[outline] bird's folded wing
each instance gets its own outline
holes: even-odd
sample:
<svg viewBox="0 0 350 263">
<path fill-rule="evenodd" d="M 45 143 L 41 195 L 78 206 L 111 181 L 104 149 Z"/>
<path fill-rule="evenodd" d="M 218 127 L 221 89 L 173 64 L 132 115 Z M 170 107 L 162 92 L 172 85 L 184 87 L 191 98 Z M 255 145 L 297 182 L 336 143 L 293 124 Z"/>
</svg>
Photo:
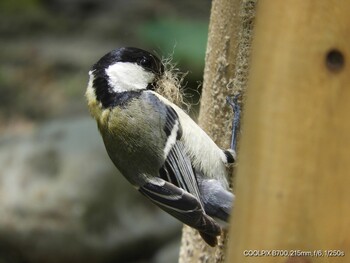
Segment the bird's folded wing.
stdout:
<svg viewBox="0 0 350 263">
<path fill-rule="evenodd" d="M 220 226 L 212 219 L 206 215 L 199 201 L 193 195 L 174 185 L 160 178 L 148 178 L 148 181 L 138 190 L 161 208 L 182 222 L 194 228 L 211 236 L 218 236 L 221 232 Z"/>
<path fill-rule="evenodd" d="M 165 161 L 163 165 L 159 171 L 159 176 L 166 181 L 171 183 L 178 187 L 183 189 L 197 198 L 201 206 L 202 206 L 198 184 L 196 176 L 190 159 L 185 149 L 185 146 L 182 140 L 183 133 L 182 132 L 183 128 L 180 121 L 179 117 L 175 110 L 171 107 L 167 105 L 166 110 L 165 125 L 164 130 L 168 137 L 166 145 L 166 157 Z"/>
<path fill-rule="evenodd" d="M 202 203 L 200 195 L 199 188 L 196 176 L 190 160 L 185 151 L 183 145 L 181 141 L 177 141 L 172 148 L 169 153 L 162 168 L 159 170 L 160 177 L 166 181 L 171 183 L 178 187 L 183 189 L 194 196 L 202 207 Z"/>
</svg>

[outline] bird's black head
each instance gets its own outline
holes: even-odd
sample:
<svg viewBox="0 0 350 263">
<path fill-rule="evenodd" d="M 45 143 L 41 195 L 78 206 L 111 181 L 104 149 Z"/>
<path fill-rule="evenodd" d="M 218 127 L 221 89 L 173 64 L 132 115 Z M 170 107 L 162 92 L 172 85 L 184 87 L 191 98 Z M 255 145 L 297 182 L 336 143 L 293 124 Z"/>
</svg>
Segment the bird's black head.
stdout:
<svg viewBox="0 0 350 263">
<path fill-rule="evenodd" d="M 133 96 L 137 96 L 143 90 L 154 89 L 156 82 L 164 72 L 164 65 L 162 64 L 160 59 L 153 54 L 141 49 L 132 47 L 123 47 L 112 51 L 103 56 L 98 62 L 94 64 L 90 72 L 90 84 L 94 90 L 97 100 L 101 102 L 103 107 L 106 108 L 122 103 L 119 98 L 130 98 Z"/>
<path fill-rule="evenodd" d="M 153 54 L 144 50 L 138 48 L 132 47 L 123 47 L 114 50 L 104 55 L 97 63 L 93 65 L 92 70 L 106 69 L 110 66 L 114 64 L 119 62 L 126 63 L 132 63 L 140 66 L 147 71 L 152 72 L 157 75 L 161 75 L 164 71 L 164 67 L 159 58 Z"/>
</svg>

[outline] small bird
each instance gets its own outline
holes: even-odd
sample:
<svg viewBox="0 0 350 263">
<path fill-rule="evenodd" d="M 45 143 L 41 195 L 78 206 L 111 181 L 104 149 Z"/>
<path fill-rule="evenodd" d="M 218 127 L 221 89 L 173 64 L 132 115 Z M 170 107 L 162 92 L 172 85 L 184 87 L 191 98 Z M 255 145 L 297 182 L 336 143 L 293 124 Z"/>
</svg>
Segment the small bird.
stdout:
<svg viewBox="0 0 350 263">
<path fill-rule="evenodd" d="M 160 59 L 153 54 L 138 48 L 130 47 L 122 47 L 106 54 L 95 64 L 89 72 L 89 79 L 86 96 L 90 113 L 96 121 L 110 159 L 125 178 L 140 192 L 161 208 L 185 224 L 199 231 L 200 235 L 208 245 L 215 246 L 222 229 L 222 222 L 227 222 L 233 205 L 234 196 L 229 190 L 227 166 L 235 162 L 236 154 L 234 150 L 230 149 L 225 150 L 218 147 L 208 135 L 179 107 L 166 98 L 157 93 L 157 88 L 166 70 Z"/>
</svg>

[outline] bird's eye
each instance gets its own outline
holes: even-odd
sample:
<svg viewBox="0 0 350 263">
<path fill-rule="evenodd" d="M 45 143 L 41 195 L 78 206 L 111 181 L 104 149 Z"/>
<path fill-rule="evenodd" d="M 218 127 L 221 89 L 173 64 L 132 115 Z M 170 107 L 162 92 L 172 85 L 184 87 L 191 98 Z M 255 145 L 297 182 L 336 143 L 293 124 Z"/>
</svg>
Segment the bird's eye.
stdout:
<svg viewBox="0 0 350 263">
<path fill-rule="evenodd" d="M 152 62 L 149 58 L 145 57 L 144 57 L 140 60 L 139 64 L 140 62 L 140 65 L 146 68 L 151 68 L 152 66 Z"/>
<path fill-rule="evenodd" d="M 143 56 L 137 61 L 138 65 L 142 66 L 145 69 L 154 73 L 159 74 L 163 73 L 164 72 L 164 68 L 163 66 L 158 59 L 152 56 Z"/>
</svg>

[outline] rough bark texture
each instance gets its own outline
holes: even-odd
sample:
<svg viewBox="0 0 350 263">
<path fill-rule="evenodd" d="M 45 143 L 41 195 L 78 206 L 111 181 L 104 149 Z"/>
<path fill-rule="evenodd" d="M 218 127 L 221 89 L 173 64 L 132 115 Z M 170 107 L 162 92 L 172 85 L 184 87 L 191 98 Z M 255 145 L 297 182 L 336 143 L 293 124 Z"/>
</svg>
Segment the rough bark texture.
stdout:
<svg viewBox="0 0 350 263">
<path fill-rule="evenodd" d="M 267 0 L 259 2 L 254 39 L 251 68 L 244 121 L 244 135 L 241 142 L 240 161 L 237 180 L 237 201 L 230 231 L 231 238 L 229 244 L 229 262 L 285 263 L 298 262 L 302 263 L 349 262 L 350 244 L 350 190 L 350 124 L 349 120 L 350 102 L 350 33 L 349 1 L 287 0 L 282 1 Z M 283 256 L 245 256 L 245 250 L 284 252 Z"/>
<path fill-rule="evenodd" d="M 256 0 L 217 0 L 212 3 L 211 17 L 210 20 L 203 88 L 199 118 L 199 124 L 211 137 L 220 147 L 228 148 L 231 136 L 232 109 L 226 104 L 226 96 L 231 96 L 239 92 L 243 94 L 246 86 L 248 71 L 248 66 L 252 36 L 252 29 L 255 12 Z M 211 248 L 204 243 L 196 231 L 184 225 L 183 232 L 182 243 L 180 253 L 179 263 L 200 262 L 216 263 L 223 262 L 225 257 L 224 255 L 227 236 L 225 232 L 219 241 L 219 245 L 215 248 Z"/>
</svg>

